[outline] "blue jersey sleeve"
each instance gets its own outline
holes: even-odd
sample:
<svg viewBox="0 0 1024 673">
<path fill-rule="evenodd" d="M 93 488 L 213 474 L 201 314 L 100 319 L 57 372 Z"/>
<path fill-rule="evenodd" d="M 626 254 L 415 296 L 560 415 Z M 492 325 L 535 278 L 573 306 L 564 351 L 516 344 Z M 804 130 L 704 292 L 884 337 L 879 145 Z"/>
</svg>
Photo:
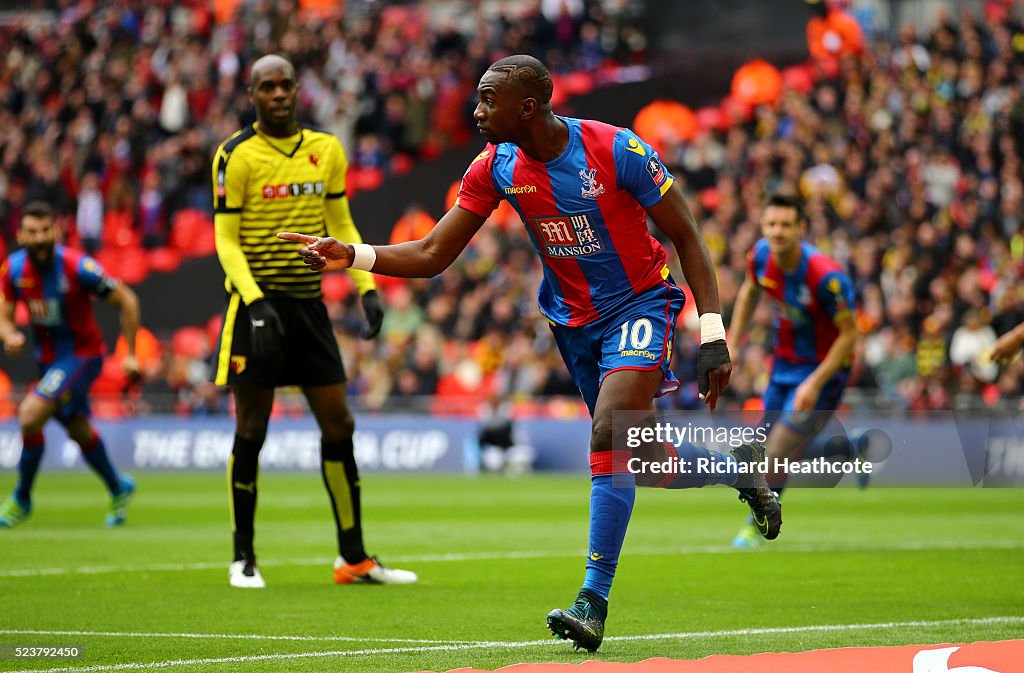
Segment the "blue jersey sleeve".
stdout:
<svg viewBox="0 0 1024 673">
<path fill-rule="evenodd" d="M 651 147 L 630 130 L 623 129 L 616 134 L 613 143 L 613 152 L 618 186 L 630 192 L 645 209 L 659 202 L 664 194 L 673 184 L 674 178 Z"/>
<path fill-rule="evenodd" d="M 817 299 L 833 322 L 837 321 L 846 316 L 851 316 L 855 305 L 855 293 L 852 281 L 848 275 L 839 271 L 834 271 L 827 274 L 822 278 L 817 290 Z"/>
<path fill-rule="evenodd" d="M 76 270 L 80 286 L 99 297 L 104 298 L 114 289 L 117 281 L 107 275 L 104 268 L 93 258 L 83 254 L 78 264 Z"/>
<path fill-rule="evenodd" d="M 759 285 L 759 280 L 764 274 L 767 265 L 767 261 L 770 250 L 766 239 L 760 239 L 755 245 L 748 255 L 747 262 L 747 276 L 750 281 Z"/>
</svg>

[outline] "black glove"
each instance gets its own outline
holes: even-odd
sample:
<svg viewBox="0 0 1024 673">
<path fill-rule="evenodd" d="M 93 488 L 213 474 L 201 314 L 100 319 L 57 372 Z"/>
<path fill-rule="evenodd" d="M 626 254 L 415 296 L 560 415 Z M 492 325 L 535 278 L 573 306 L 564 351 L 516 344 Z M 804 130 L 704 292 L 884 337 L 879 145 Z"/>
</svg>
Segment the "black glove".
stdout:
<svg viewBox="0 0 1024 673">
<path fill-rule="evenodd" d="M 731 362 L 728 348 L 724 338 L 699 345 L 697 356 L 697 376 L 698 386 L 702 399 L 707 398 L 714 384 L 714 397 L 710 403 L 712 409 L 719 393 L 725 388 L 728 383 L 731 373 Z M 709 379 L 709 372 L 726 364 L 725 371 L 716 373 L 714 383 Z"/>
<path fill-rule="evenodd" d="M 250 348 L 252 356 L 259 359 L 270 359 L 280 357 L 284 331 L 281 321 L 276 311 L 268 301 L 260 299 L 248 305 L 248 311 L 250 322 Z"/>
<path fill-rule="evenodd" d="M 377 336 L 380 331 L 384 317 L 384 309 L 376 290 L 370 290 L 361 296 L 361 302 L 367 324 L 360 332 L 360 337 L 367 340 L 372 339 Z"/>
</svg>

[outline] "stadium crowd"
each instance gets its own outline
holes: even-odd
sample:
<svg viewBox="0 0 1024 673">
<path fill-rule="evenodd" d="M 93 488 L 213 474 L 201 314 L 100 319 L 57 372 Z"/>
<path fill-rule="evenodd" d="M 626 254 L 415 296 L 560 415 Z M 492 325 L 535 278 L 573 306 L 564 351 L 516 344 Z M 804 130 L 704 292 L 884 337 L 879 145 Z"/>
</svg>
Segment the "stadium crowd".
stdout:
<svg viewBox="0 0 1024 673">
<path fill-rule="evenodd" d="M 1022 210 L 1021 154 L 1024 149 L 1024 58 L 1021 23 L 1008 12 L 1009 2 L 992 2 L 984 16 L 941 14 L 934 30 L 924 35 L 905 25 L 892 40 L 878 39 L 862 55 L 816 62 L 823 76 L 806 96 L 791 90 L 777 106 L 760 106 L 750 123 L 678 148 L 675 161 L 698 197 L 705 234 L 719 253 L 723 305 L 730 306 L 749 250 L 759 233 L 756 223 L 762 196 L 767 190 L 798 191 L 806 198 L 810 241 L 845 265 L 857 287 L 862 341 L 850 386 L 877 391 L 883 404 L 917 411 L 959 408 L 973 404 L 998 405 L 1020 397 L 1024 367 L 1018 363 L 1000 371 L 986 356 L 996 338 L 1022 320 L 1019 282 L 1024 244 L 1020 229 Z M 767 371 L 768 317 L 765 311 L 738 364 L 733 393 L 741 399 L 754 394 Z"/>
<path fill-rule="evenodd" d="M 1024 319 L 1024 297 L 1017 286 L 1024 255 L 1021 160 L 1024 149 L 1024 28 L 1001 1 L 982 16 L 943 16 L 929 34 L 905 26 L 894 35 L 876 34 L 863 54 L 814 61 L 814 86 L 787 88 L 779 103 L 738 112 L 692 138 L 663 145 L 662 159 L 683 182 L 717 264 L 722 302 L 727 314 L 746 269 L 746 255 L 756 240 L 762 198 L 770 190 L 799 192 L 806 198 L 810 241 L 845 265 L 857 285 L 862 342 L 857 355 L 849 403 L 925 410 L 1008 405 L 1024 391 L 1024 363 L 998 368 L 984 356 L 996 337 Z M 19 203 L 43 197 L 67 215 L 83 246 L 100 246 L 111 214 L 127 211 L 144 243 L 159 246 L 177 209 L 209 209 L 209 155 L 242 121 L 238 112 L 248 109 L 241 75 L 254 55 L 279 48 L 300 66 L 304 105 L 315 122 L 342 138 L 356 174 L 355 189 L 375 184 L 414 161 L 471 138 L 467 117 L 477 75 L 492 58 L 512 52 L 536 53 L 558 70 L 593 69 L 609 58 L 635 63 L 645 48 L 624 2 L 539 2 L 517 20 L 476 14 L 434 25 L 421 10 L 353 2 L 344 21 L 303 21 L 291 2 L 257 2 L 238 20 L 218 26 L 204 3 L 125 2 L 114 8 L 63 0 L 58 23 L 9 27 L 0 32 L 5 61 L 0 64 L 0 216 L 9 242 Z M 328 295 L 350 379 L 350 392 L 363 408 L 392 408 L 433 395 L 435 410 L 470 413 L 494 391 L 516 400 L 525 413 L 539 404 L 556 416 L 585 414 L 534 302 L 541 266 L 513 212 L 502 209 L 450 271 L 435 279 L 383 282 L 389 312 L 377 343 L 356 338 L 362 320 L 354 292 Z M 144 390 L 174 393 L 181 412 L 222 412 L 226 399 L 206 382 L 208 341 L 183 352 L 169 347 L 148 373 Z M 727 399 L 733 407 L 755 404 L 770 367 L 770 311 L 763 304 L 744 343 Z M 694 319 L 680 323 L 674 366 L 683 383 L 694 381 Z M 664 402 L 670 406 L 697 406 L 693 383 Z M 430 215 L 416 212 L 419 227 L 430 227 Z"/>
<path fill-rule="evenodd" d="M 130 282 L 139 278 L 133 261 L 150 264 L 136 248 L 158 249 L 176 236 L 186 240 L 201 233 L 190 214 L 210 211 L 210 158 L 216 145 L 250 120 L 245 87 L 247 70 L 256 56 L 270 52 L 282 53 L 298 66 L 305 118 L 340 138 L 350 161 L 348 193 L 378 187 L 386 177 L 475 136 L 467 120 L 473 106 L 477 76 L 490 62 L 510 53 L 542 54 L 554 72 L 598 71 L 609 63 L 643 63 L 646 43 L 636 24 L 638 8 L 620 0 L 545 0 L 509 4 L 507 13 L 488 14 L 479 3 L 439 3 L 429 6 L 354 1 L 330 6 L 328 16 L 307 10 L 302 0 L 243 2 L 227 20 L 217 21 L 217 4 L 197 0 L 103 3 L 86 0 L 42 0 L 0 27 L 0 205 L 0 254 L 12 247 L 22 205 L 36 199 L 52 203 L 70 243 L 95 253 Z M 198 348 L 168 355 L 150 373 L 152 388 L 182 392 L 188 405 L 215 406 L 218 397 L 201 384 L 204 368 Z M 118 246 L 117 254 L 102 255 L 109 246 Z"/>
<path fill-rule="evenodd" d="M 478 3 L 466 3 L 472 10 L 438 20 L 429 6 L 393 5 L 363 1 L 336 3 L 340 15 L 327 18 L 300 9 L 300 0 L 243 2 L 228 21 L 215 21 L 214 4 L 197 0 L 101 3 L 84 0 L 39 2 L 40 12 L 19 14 L 0 26 L 0 196 L 1 239 L 10 245 L 21 205 L 36 198 L 51 202 L 70 225 L 69 233 L 89 251 L 101 246 L 104 231 L 127 217 L 149 248 L 163 243 L 176 213 L 187 208 L 210 210 L 209 161 L 215 146 L 252 118 L 246 95 L 247 70 L 256 56 L 270 52 L 281 53 L 298 65 L 305 116 L 343 141 L 352 169 L 350 189 L 376 187 L 387 175 L 408 170 L 413 160 L 432 157 L 454 143 L 465 143 L 473 132 L 466 122 L 479 72 L 494 59 L 513 52 L 542 53 L 555 71 L 598 70 L 607 60 L 642 61 L 644 46 L 628 3 L 613 1 L 534 2 L 517 14 L 489 16 Z"/>
</svg>

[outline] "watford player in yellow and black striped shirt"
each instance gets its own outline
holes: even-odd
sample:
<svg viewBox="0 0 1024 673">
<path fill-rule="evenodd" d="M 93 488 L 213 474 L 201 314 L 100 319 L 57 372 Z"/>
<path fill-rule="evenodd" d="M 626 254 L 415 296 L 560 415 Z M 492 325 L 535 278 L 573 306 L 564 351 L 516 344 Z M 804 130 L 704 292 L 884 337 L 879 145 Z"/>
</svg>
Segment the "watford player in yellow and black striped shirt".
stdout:
<svg viewBox="0 0 1024 673">
<path fill-rule="evenodd" d="M 215 356 L 215 383 L 231 385 L 236 407 L 236 433 L 228 468 L 231 513 L 234 531 L 234 558 L 228 573 L 231 586 L 261 589 L 265 584 L 257 567 L 253 544 L 259 453 L 264 442 L 276 386 L 300 385 L 321 430 L 321 470 L 336 522 L 339 556 L 334 565 L 334 581 L 343 584 L 358 582 L 405 584 L 418 580 L 413 572 L 389 568 L 366 554 L 362 539 L 359 478 L 353 450 L 354 420 L 346 402 L 345 375 L 333 330 L 321 298 L 320 275 L 310 273 L 289 242 L 274 237 L 283 228 L 318 236 L 330 235 L 342 240 L 360 242 L 345 195 L 346 156 L 338 140 L 332 135 L 299 126 L 295 120 L 298 86 L 293 65 L 281 56 L 269 55 L 256 60 L 250 72 L 249 96 L 256 109 L 257 122 L 233 135 L 219 147 L 213 165 L 216 247 L 226 277 L 227 305 Z M 372 339 L 380 329 L 383 313 L 372 276 L 364 271 L 351 271 L 369 324 L 362 336 Z"/>
</svg>

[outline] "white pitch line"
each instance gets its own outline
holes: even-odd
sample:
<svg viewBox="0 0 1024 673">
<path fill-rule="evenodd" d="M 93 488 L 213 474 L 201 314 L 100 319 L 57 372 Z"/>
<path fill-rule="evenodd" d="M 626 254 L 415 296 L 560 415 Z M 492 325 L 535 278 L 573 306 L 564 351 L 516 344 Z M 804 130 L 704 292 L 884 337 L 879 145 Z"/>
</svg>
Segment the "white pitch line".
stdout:
<svg viewBox="0 0 1024 673">
<path fill-rule="evenodd" d="M 760 550 L 781 553 L 915 551 L 998 550 L 1024 549 L 1024 541 L 999 540 L 967 542 L 915 542 L 880 544 L 839 543 L 835 544 L 801 544 L 765 547 Z M 138 572 L 181 571 L 222 569 L 227 565 L 222 562 L 167 563 L 136 565 L 111 565 L 0 570 L 0 578 L 5 578 Z M 584 551 L 580 549 L 575 551 L 561 550 L 532 550 L 406 555 L 389 558 L 393 563 L 418 563 L 545 559 L 584 557 Z M 751 554 L 751 549 L 737 549 L 727 545 L 657 547 L 626 549 L 625 554 L 629 556 L 650 556 L 676 554 Z M 260 567 L 327 565 L 333 564 L 334 557 L 317 558 L 269 559 L 260 561 Z"/>
<path fill-rule="evenodd" d="M 378 637 L 332 636 L 239 634 L 193 633 L 172 633 L 160 632 L 156 633 L 134 632 L 67 630 L 13 629 L 0 629 L 0 635 L 84 636 L 93 637 L 138 638 L 173 638 L 198 639 L 243 640 L 296 641 L 321 642 L 393 642 L 438 645 L 443 644 L 447 645 L 472 643 L 477 641 L 463 640 L 421 639 Z"/>
<path fill-rule="evenodd" d="M 479 649 L 518 649 L 556 644 L 550 639 L 526 641 L 488 641 L 419 647 L 379 648 L 317 652 L 288 653 L 195 659 L 183 659 L 149 662 L 23 670 L 17 673 L 77 673 L 130 670 L 147 670 L 194 665 L 206 665 L 222 663 L 247 663 L 260 661 L 353 656 L 374 656 L 413 653 L 465 651 Z M 768 635 L 813 632 L 870 630 L 902 628 L 1024 623 L 1024 616 L 1000 616 L 996 617 L 924 621 L 914 621 L 859 624 L 818 625 L 657 634 L 609 637 L 605 641 L 681 640 L 686 639 Z"/>
</svg>

